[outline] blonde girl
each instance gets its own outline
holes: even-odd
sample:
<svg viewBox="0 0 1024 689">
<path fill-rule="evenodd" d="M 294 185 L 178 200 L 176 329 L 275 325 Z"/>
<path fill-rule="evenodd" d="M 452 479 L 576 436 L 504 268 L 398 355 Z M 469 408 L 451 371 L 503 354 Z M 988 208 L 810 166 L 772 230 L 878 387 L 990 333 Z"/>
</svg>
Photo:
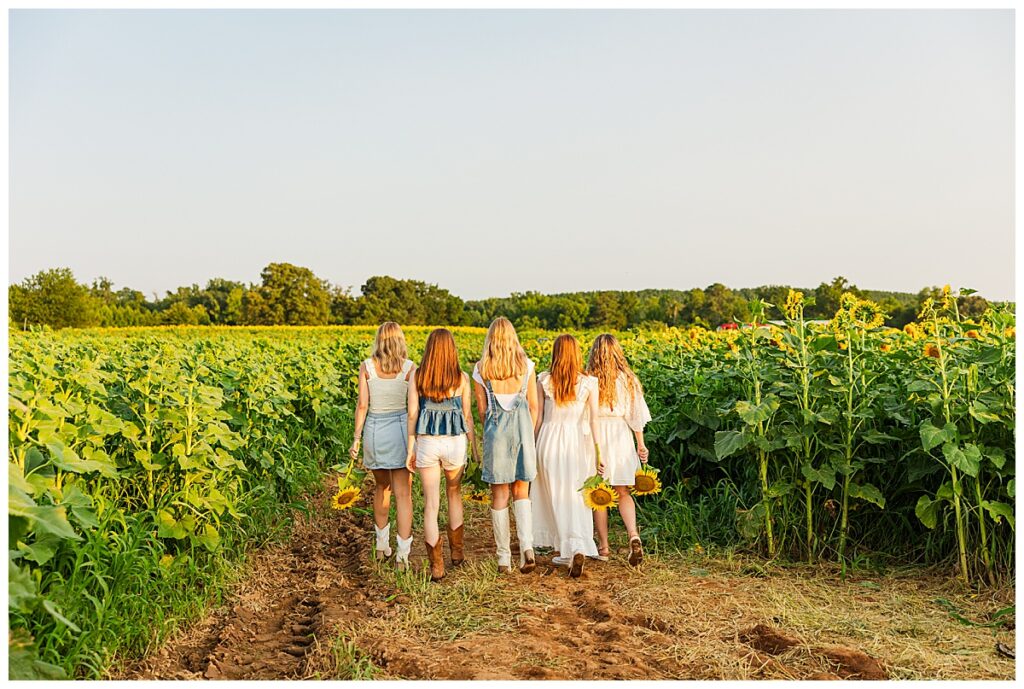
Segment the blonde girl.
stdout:
<svg viewBox="0 0 1024 689">
<path fill-rule="evenodd" d="M 445 477 L 448 509 L 448 538 L 452 566 L 463 563 L 463 510 L 461 492 L 461 476 L 467 461 L 467 449 L 475 443 L 469 377 L 460 369 L 454 338 L 450 330 L 439 328 L 429 333 L 422 360 L 410 383 L 408 391 L 408 444 L 407 467 L 418 472 L 422 483 L 424 502 L 424 537 L 433 581 L 439 581 L 445 574 L 442 546 L 438 523 L 441 474 Z"/>
<path fill-rule="evenodd" d="M 541 412 L 536 445 L 538 472 L 530 491 L 533 507 L 534 545 L 557 548 L 560 555 L 552 560 L 557 564 L 570 565 L 569 576 L 580 577 L 586 556 L 596 557 L 598 553 L 593 535 L 594 527 L 591 511 L 585 503 L 580 488 L 589 477 L 602 470 L 600 447 L 595 449 L 598 391 L 597 380 L 583 373 L 579 344 L 573 336 L 564 334 L 557 337 L 553 346 L 550 372 L 543 372 L 537 376 L 537 391 Z"/>
<path fill-rule="evenodd" d="M 648 452 L 644 439 L 644 427 L 651 419 L 640 382 L 630 367 L 619 343 L 613 335 L 605 333 L 596 338 L 590 350 L 587 372 L 598 380 L 597 439 L 605 453 L 602 457 L 604 465 L 603 475 L 618 495 L 618 509 L 629 537 L 630 553 L 627 561 L 633 566 L 639 565 L 643 557 L 642 543 L 637 528 L 635 505 L 630 492 L 641 464 L 647 462 Z M 599 559 L 606 560 L 609 553 L 607 511 L 597 510 L 592 514 L 598 537 Z"/>
<path fill-rule="evenodd" d="M 358 376 L 358 393 L 353 441 L 348 453 L 354 462 L 363 442 L 363 466 L 373 472 L 375 487 L 373 505 L 376 536 L 375 555 L 386 558 L 391 556 L 389 512 L 392 490 L 395 496 L 398 552 L 395 565 L 402 570 L 408 566 L 408 557 L 412 539 L 412 502 L 411 495 L 412 475 L 406 467 L 407 445 L 407 403 L 409 380 L 415 368 L 413 362 L 407 358 L 407 348 L 403 332 L 397 323 L 385 322 L 377 330 L 371 357 L 361 363 Z"/>
<path fill-rule="evenodd" d="M 473 372 L 475 398 L 483 421 L 482 479 L 491 485 L 491 513 L 499 573 L 509 572 L 511 567 L 510 529 L 508 508 L 510 492 L 513 502 L 520 556 L 519 570 L 523 573 L 532 572 L 536 566 L 532 540 L 532 509 L 529 494 L 529 483 L 536 476 L 536 454 L 534 429 L 539 419 L 539 409 L 533 361 L 527 358 L 512 324 L 507 318 L 499 317 L 491 323 L 486 336 L 481 357 Z"/>
</svg>

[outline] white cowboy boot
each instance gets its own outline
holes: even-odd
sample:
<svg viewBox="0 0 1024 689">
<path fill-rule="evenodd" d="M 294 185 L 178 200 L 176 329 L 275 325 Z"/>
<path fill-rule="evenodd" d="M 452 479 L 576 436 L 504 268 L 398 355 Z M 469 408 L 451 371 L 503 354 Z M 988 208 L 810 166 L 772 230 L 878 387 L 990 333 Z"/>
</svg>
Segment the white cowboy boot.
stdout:
<svg viewBox="0 0 1024 689">
<path fill-rule="evenodd" d="M 405 571 L 409 568 L 409 558 L 413 537 L 410 535 L 409 539 L 404 539 L 400 536 L 396 536 L 397 548 L 397 553 L 395 565 L 398 570 Z"/>
<path fill-rule="evenodd" d="M 532 533 L 532 505 L 530 499 L 521 499 L 513 501 L 513 509 L 515 514 L 516 528 L 520 554 L 520 572 L 525 574 L 533 571 L 537 567 L 533 550 Z"/>
<path fill-rule="evenodd" d="M 382 528 L 374 526 L 376 534 L 375 553 L 375 558 L 380 559 L 388 559 L 392 554 L 392 549 L 390 543 L 390 522 Z"/>
<path fill-rule="evenodd" d="M 511 568 L 510 530 L 509 511 L 507 507 L 501 510 L 497 510 L 491 509 L 492 526 L 496 547 L 498 571 L 501 573 L 509 572 Z"/>
</svg>

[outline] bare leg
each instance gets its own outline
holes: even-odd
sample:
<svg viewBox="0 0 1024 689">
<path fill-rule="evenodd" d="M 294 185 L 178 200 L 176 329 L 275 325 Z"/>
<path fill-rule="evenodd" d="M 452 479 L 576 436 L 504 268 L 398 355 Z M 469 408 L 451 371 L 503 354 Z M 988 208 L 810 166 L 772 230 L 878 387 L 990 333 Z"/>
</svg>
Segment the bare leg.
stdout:
<svg viewBox="0 0 1024 689">
<path fill-rule="evenodd" d="M 530 498 L 529 492 L 530 486 L 529 482 L 525 481 L 516 481 L 511 484 L 512 488 L 513 500 L 521 500 Z"/>
<path fill-rule="evenodd" d="M 438 543 L 439 537 L 438 516 L 439 512 L 441 467 L 435 465 L 431 467 L 425 467 L 417 469 L 421 479 L 424 499 L 424 541 L 429 546 L 433 546 Z"/>
<path fill-rule="evenodd" d="M 609 522 L 607 510 L 593 510 L 593 519 L 598 538 L 597 539 L 598 552 L 603 555 L 610 549 L 608 537 L 609 529 Z"/>
<path fill-rule="evenodd" d="M 412 474 L 405 468 L 392 470 L 392 486 L 395 498 L 397 531 L 398 536 L 405 539 L 411 538 L 412 532 L 413 513 L 412 498 Z"/>
<path fill-rule="evenodd" d="M 463 506 L 461 490 L 461 475 L 464 467 L 460 467 L 454 471 L 445 470 L 447 500 L 448 508 L 448 524 L 450 529 L 456 529 L 463 524 Z M 435 511 L 435 530 L 436 526 L 437 513 Z"/>
<path fill-rule="evenodd" d="M 618 495 L 618 509 L 630 539 L 639 536 L 636 519 L 635 504 L 630 492 L 630 486 L 613 486 Z M 605 535 L 605 543 L 607 543 L 607 535 Z M 607 534 L 607 525 L 604 532 Z"/>
<path fill-rule="evenodd" d="M 377 527 L 382 529 L 389 524 L 389 517 L 392 487 L 391 484 L 391 474 L 390 470 L 384 470 L 374 469 L 373 473 L 375 486 L 373 502 L 374 520 Z"/>
<path fill-rule="evenodd" d="M 492 505 L 492 509 L 500 511 L 508 506 L 509 502 L 509 484 L 492 484 L 491 487 Z"/>
</svg>

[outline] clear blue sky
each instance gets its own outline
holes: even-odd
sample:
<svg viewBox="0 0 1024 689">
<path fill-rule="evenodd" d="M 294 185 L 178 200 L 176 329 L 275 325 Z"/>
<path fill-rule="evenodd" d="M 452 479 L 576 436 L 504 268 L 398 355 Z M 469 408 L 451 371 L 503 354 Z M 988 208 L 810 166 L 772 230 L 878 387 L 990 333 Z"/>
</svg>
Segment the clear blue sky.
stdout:
<svg viewBox="0 0 1024 689">
<path fill-rule="evenodd" d="M 862 287 L 915 291 L 926 284 L 969 285 L 996 299 L 1013 298 L 1013 13 L 1001 11 L 32 11 L 11 13 L 11 182 L 10 279 L 16 282 L 41 269 L 68 265 L 83 282 L 101 275 L 149 293 L 218 277 L 255 282 L 263 265 L 280 260 L 307 266 L 333 283 L 356 287 L 375 273 L 435 282 L 466 299 L 538 291 L 702 287 L 717 281 L 735 287 L 785 283 L 812 286 L 841 273 Z"/>
</svg>

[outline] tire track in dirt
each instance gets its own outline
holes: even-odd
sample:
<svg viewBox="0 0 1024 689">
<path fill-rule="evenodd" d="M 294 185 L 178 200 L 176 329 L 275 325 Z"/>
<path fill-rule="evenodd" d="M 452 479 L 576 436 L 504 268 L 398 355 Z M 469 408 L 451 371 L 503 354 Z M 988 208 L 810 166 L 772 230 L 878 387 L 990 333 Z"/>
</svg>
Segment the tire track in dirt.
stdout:
<svg viewBox="0 0 1024 689">
<path fill-rule="evenodd" d="M 331 492 L 326 490 L 316 496 L 316 512 L 309 520 L 297 514 L 291 541 L 254 552 L 247 566 L 248 573 L 223 607 L 213 611 L 206 619 L 176 636 L 150 657 L 126 670 L 124 679 L 292 679 L 310 677 L 320 668 L 333 638 L 336 621 L 343 618 L 351 620 L 373 614 L 383 606 L 369 592 L 365 536 L 371 521 L 364 515 L 330 510 L 327 506 Z M 364 494 L 363 507 L 369 506 Z"/>
</svg>

